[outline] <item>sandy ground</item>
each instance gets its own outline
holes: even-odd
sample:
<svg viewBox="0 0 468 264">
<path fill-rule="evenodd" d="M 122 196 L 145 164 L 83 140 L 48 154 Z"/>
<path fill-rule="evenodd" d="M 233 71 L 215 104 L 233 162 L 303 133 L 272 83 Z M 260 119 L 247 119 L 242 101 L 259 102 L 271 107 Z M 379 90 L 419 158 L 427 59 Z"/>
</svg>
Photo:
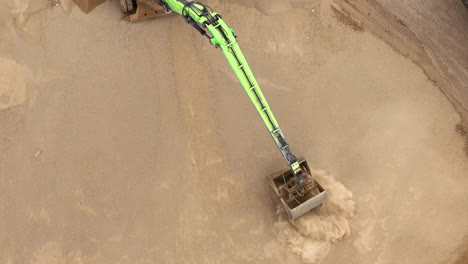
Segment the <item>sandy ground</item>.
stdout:
<svg viewBox="0 0 468 264">
<path fill-rule="evenodd" d="M 333 195 L 323 207 L 303 218 L 295 230 L 277 212 L 277 202 L 266 181 L 266 174 L 284 167 L 283 161 L 220 52 L 212 47 L 179 17 L 174 16 L 133 24 L 121 23 L 118 8 L 108 1 L 87 16 L 65 1 L 54 7 L 47 1 L 16 1 L 0 0 L 0 149 L 0 262 L 9 264 L 100 263 L 293 263 L 312 262 L 331 263 L 457 263 L 468 242 L 468 161 L 463 149 L 463 140 L 454 127 L 461 121 L 447 100 L 418 67 L 369 34 L 356 31 L 335 19 L 327 1 L 277 1 L 270 5 L 265 1 L 208 1 L 236 31 L 241 45 L 293 149 L 308 160 Z"/>
</svg>

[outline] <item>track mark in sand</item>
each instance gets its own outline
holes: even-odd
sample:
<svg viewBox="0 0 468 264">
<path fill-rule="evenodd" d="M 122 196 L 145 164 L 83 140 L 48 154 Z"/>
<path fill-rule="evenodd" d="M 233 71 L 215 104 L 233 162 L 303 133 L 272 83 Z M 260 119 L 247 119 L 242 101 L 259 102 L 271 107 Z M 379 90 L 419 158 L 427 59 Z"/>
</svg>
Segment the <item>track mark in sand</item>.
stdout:
<svg viewBox="0 0 468 264">
<path fill-rule="evenodd" d="M 219 164 L 223 162 L 222 158 L 218 157 L 214 157 L 214 158 L 209 159 L 205 161 L 205 166 L 211 166 Z"/>
<path fill-rule="evenodd" d="M 24 29 L 24 27 L 29 21 L 31 17 L 47 10 L 54 7 L 61 6 L 62 10 L 66 12 L 70 11 L 73 5 L 71 0 L 26 0 L 17 0 L 13 2 L 11 13 L 14 18 L 16 25 Z"/>
<path fill-rule="evenodd" d="M 360 218 L 360 231 L 357 235 L 357 239 L 353 243 L 354 248 L 360 253 L 367 253 L 375 250 L 375 248 L 380 246 L 388 241 L 388 232 L 386 226 L 388 221 L 388 217 L 377 217 L 377 213 L 378 209 L 377 201 L 375 196 L 368 194 L 361 198 L 359 201 L 362 204 L 369 204 L 369 205 L 366 211 L 371 215 L 367 216 L 361 215 Z M 421 198 L 421 192 L 413 188 L 409 188 L 408 192 L 412 194 L 415 201 Z M 374 234 L 379 234 L 384 238 L 377 238 Z"/>
<path fill-rule="evenodd" d="M 0 58 L 0 110 L 16 106 L 24 103 L 26 99 L 26 95 L 27 93 L 26 88 L 27 80 L 31 78 L 32 75 L 27 67 L 18 63 L 14 59 Z"/>
<path fill-rule="evenodd" d="M 32 264 L 54 264 L 65 263 L 64 258 L 60 247 L 57 242 L 51 241 L 49 241 L 40 247 L 34 254 L 30 262 Z"/>
<path fill-rule="evenodd" d="M 45 208 L 41 208 L 41 209 L 36 211 L 31 208 L 30 208 L 27 210 L 28 218 L 35 221 L 41 221 L 47 224 L 48 226 L 51 222 L 51 218 L 50 215 L 46 209 Z"/>
<path fill-rule="evenodd" d="M 74 189 L 73 194 L 74 198 L 76 199 L 75 204 L 77 209 L 82 213 L 88 216 L 94 216 L 94 217 L 98 216 L 98 215 L 97 211 L 93 208 L 87 205 L 85 201 L 86 194 L 85 194 L 83 189 L 79 188 L 75 190 Z"/>
<path fill-rule="evenodd" d="M 98 214 L 96 210 L 91 207 L 84 204 L 84 203 L 80 201 L 76 203 L 76 205 L 80 212 L 84 213 L 86 215 L 90 216 L 94 216 L 94 217 L 98 216 Z"/>
<path fill-rule="evenodd" d="M 271 88 L 273 89 L 288 92 L 292 92 L 293 90 L 293 89 L 285 85 L 283 85 L 277 84 L 265 78 L 259 77 L 258 76 L 257 80 L 260 85 L 264 87 L 268 87 L 270 90 Z"/>
<path fill-rule="evenodd" d="M 216 188 L 216 193 L 212 194 L 211 197 L 213 199 L 217 201 L 221 201 L 226 200 L 229 198 L 229 193 L 227 188 L 219 187 Z"/>
<path fill-rule="evenodd" d="M 300 57 L 304 56 L 304 49 L 302 43 L 298 42 L 296 42 L 293 44 L 290 43 L 285 41 L 281 41 L 267 40 L 265 43 L 265 47 L 264 51 L 269 54 L 273 54 L 276 56 L 279 54 L 286 56 L 300 56 Z"/>
<path fill-rule="evenodd" d="M 329 197 L 323 206 L 295 220 L 294 225 L 290 224 L 282 213 L 280 218 L 275 224 L 275 229 L 279 230 L 278 237 L 287 244 L 291 251 L 300 256 L 303 261 L 307 263 L 317 263 L 327 255 L 331 248 L 333 243 L 348 237 L 351 231 L 349 222 L 354 215 L 355 207 L 355 203 L 352 199 L 352 193 L 346 187 L 324 171 L 312 171 L 312 173 L 327 191 Z"/>
<path fill-rule="evenodd" d="M 62 246 L 56 241 L 48 241 L 38 248 L 33 254 L 31 258 L 27 263 L 34 264 L 63 264 L 67 263 L 71 264 L 94 263 L 100 263 L 101 258 L 99 253 L 93 256 L 84 256 L 80 250 L 67 251 L 63 250 Z M 13 264 L 13 261 L 7 258 L 7 264 Z"/>
</svg>

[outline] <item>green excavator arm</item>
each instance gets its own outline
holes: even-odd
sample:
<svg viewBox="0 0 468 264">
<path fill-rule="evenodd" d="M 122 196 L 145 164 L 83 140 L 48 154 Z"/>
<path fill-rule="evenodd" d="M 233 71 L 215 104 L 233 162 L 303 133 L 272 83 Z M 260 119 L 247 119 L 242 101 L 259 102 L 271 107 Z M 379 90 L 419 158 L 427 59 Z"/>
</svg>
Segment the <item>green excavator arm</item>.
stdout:
<svg viewBox="0 0 468 264">
<path fill-rule="evenodd" d="M 168 13 L 175 13 L 184 17 L 187 23 L 191 24 L 196 30 L 209 39 L 210 43 L 221 50 L 260 116 L 274 141 L 287 163 L 289 168 L 275 172 L 268 176 L 269 183 L 279 198 L 289 217 L 293 220 L 320 205 L 326 200 L 327 194 L 320 184 L 313 179 L 312 174 L 306 160 L 302 158 L 297 158 L 292 152 L 251 70 L 237 42 L 233 29 L 226 25 L 221 16 L 205 5 L 192 0 L 119 0 L 120 7 L 125 16 L 123 19 L 131 22 L 163 16 Z M 83 11 L 88 12 L 105 0 L 73 0 Z"/>
<path fill-rule="evenodd" d="M 289 169 L 276 172 L 270 175 L 268 179 L 275 192 L 279 197 L 290 219 L 293 220 L 320 205 L 326 200 L 327 194 L 325 190 L 313 178 L 307 162 L 302 158 L 298 160 L 291 150 L 268 103 L 263 94 L 256 79 L 245 58 L 237 42 L 234 30 L 227 25 L 219 14 L 215 12 L 205 5 L 192 0 L 156 0 L 157 3 L 161 5 L 166 12 L 174 12 L 184 17 L 187 23 L 191 24 L 194 28 L 209 39 L 210 43 L 221 50 L 264 123 L 275 143 L 289 166 Z"/>
<path fill-rule="evenodd" d="M 296 157 L 294 156 L 289 147 L 275 117 L 256 80 L 237 42 L 233 29 L 226 25 L 226 24 L 219 14 L 210 10 L 205 6 L 197 2 L 185 0 L 162 0 L 163 4 L 166 4 L 166 8 L 181 15 L 203 35 L 207 36 L 212 44 L 221 49 L 228 62 L 260 116 L 280 151 L 290 167 L 292 171 L 300 170 L 299 164 Z M 303 178 L 297 180 L 303 181 Z"/>
</svg>

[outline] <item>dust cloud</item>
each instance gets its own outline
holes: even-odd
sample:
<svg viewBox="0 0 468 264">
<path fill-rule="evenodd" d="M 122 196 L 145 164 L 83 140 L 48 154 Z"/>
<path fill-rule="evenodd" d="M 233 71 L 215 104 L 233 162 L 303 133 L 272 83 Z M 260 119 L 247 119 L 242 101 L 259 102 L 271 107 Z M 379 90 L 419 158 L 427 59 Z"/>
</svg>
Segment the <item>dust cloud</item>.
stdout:
<svg viewBox="0 0 468 264">
<path fill-rule="evenodd" d="M 336 180 L 333 176 L 322 170 L 311 171 L 319 183 L 327 190 L 328 198 L 326 202 L 319 208 L 297 219 L 292 224 L 286 220 L 283 213 L 279 210 L 281 214 L 280 219 L 275 223 L 276 230 L 281 230 L 279 233 L 279 239 L 286 242 L 289 247 L 295 254 L 299 255 L 304 262 L 311 263 L 317 263 L 326 256 L 334 243 L 346 238 L 351 234 L 350 225 L 350 220 L 355 216 L 355 203 L 352 199 L 352 192 L 346 188 L 343 184 Z"/>
</svg>

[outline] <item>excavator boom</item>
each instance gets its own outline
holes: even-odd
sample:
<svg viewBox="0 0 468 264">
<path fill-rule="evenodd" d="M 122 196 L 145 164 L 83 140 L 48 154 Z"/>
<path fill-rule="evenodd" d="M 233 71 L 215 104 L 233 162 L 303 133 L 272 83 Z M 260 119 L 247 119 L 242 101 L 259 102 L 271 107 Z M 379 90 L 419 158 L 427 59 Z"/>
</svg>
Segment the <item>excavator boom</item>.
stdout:
<svg viewBox="0 0 468 264">
<path fill-rule="evenodd" d="M 221 50 L 267 128 L 277 147 L 288 164 L 289 168 L 272 174 L 268 177 L 269 181 L 275 192 L 279 197 L 290 218 L 294 219 L 322 204 L 326 198 L 326 191 L 313 179 L 307 162 L 303 158 L 298 159 L 292 152 L 267 101 L 264 96 L 237 42 L 234 30 L 227 25 L 219 14 L 215 12 L 205 5 L 192 0 L 120 0 L 121 4 L 124 3 L 123 11 L 134 10 L 127 20 L 132 21 L 139 20 L 140 15 L 150 13 L 153 17 L 159 11 L 172 12 L 180 15 L 202 35 L 207 37 L 212 45 Z M 138 14 L 138 8 L 144 8 L 145 12 Z M 138 6 L 129 6 L 127 1 Z M 132 18 L 135 13 L 139 15 Z M 151 13 L 151 9 L 156 12 Z"/>
<path fill-rule="evenodd" d="M 274 173 L 268 177 L 270 184 L 280 199 L 290 218 L 294 219 L 300 216 L 323 203 L 326 199 L 327 195 L 325 190 L 313 179 L 307 162 L 303 159 L 298 160 L 291 150 L 258 84 L 236 40 L 236 37 L 233 29 L 227 26 L 221 16 L 204 5 L 200 3 L 190 0 L 161 0 L 161 4 L 166 8 L 185 17 L 186 22 L 190 24 L 202 34 L 207 37 L 214 46 L 221 49 L 228 62 L 263 121 L 278 148 L 288 164 L 290 168 Z"/>
</svg>

